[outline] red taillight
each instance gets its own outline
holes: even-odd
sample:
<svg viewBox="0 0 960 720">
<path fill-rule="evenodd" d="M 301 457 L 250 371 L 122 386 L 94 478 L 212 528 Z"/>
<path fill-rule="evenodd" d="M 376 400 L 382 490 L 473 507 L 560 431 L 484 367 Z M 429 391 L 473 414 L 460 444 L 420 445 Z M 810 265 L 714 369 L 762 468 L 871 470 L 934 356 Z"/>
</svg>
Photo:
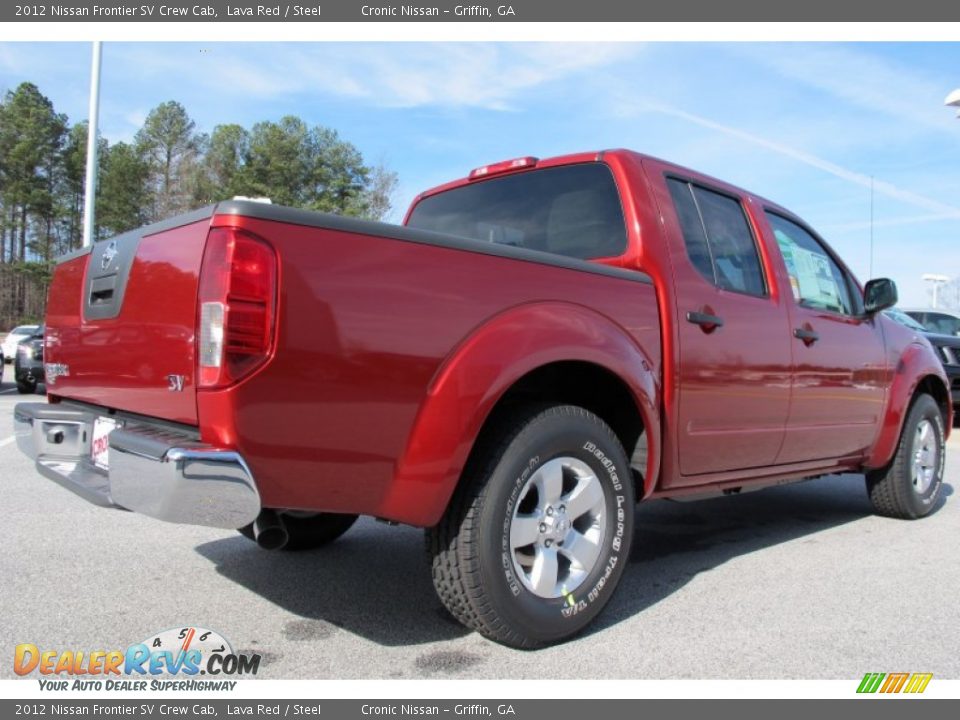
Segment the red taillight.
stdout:
<svg viewBox="0 0 960 720">
<path fill-rule="evenodd" d="M 229 228 L 215 228 L 209 232 L 204 253 L 199 285 L 198 342 L 198 386 L 202 388 L 222 387 L 238 381 L 262 364 L 267 358 L 272 348 L 275 320 L 277 264 L 275 253 L 268 244 L 243 231 Z"/>
<path fill-rule="evenodd" d="M 498 174 L 515 170 L 535 167 L 539 160 L 535 157 L 529 156 L 500 162 L 493 164 L 476 168 L 469 173 L 468 179 L 473 180 L 483 178 L 491 175 Z"/>
</svg>

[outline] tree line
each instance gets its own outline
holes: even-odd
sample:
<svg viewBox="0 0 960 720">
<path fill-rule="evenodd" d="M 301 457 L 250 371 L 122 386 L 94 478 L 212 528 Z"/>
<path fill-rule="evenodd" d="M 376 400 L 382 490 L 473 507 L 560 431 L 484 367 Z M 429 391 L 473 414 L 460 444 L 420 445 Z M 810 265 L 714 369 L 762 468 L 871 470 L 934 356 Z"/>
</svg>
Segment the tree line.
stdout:
<svg viewBox="0 0 960 720">
<path fill-rule="evenodd" d="M 271 198 L 275 203 L 378 220 L 388 212 L 398 176 L 381 164 L 368 164 L 358 149 L 329 127 L 311 126 L 295 115 L 256 123 L 247 128 L 237 124 L 218 125 L 208 134 L 199 130 L 184 106 L 169 100 L 152 109 L 131 142 L 98 140 L 99 176 L 96 197 L 96 238 L 108 237 L 184 211 L 238 195 Z M 71 123 L 35 85 L 26 81 L 0 99 L 0 265 L 43 276 L 53 259 L 82 245 L 82 218 L 85 181 L 87 122 Z"/>
</svg>

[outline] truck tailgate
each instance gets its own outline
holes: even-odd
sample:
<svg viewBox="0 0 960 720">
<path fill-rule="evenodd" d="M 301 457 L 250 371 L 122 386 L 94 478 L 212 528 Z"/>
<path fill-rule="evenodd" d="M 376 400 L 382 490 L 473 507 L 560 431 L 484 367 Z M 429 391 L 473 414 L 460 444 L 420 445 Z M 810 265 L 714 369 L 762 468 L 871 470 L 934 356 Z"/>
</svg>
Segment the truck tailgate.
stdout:
<svg viewBox="0 0 960 720">
<path fill-rule="evenodd" d="M 55 270 L 48 301 L 45 361 L 49 369 L 48 391 L 52 395 L 183 423 L 197 424 L 195 335 L 199 273 L 211 215 L 210 208 L 163 224 L 148 227 L 96 243 L 90 251 L 60 263 Z"/>
</svg>

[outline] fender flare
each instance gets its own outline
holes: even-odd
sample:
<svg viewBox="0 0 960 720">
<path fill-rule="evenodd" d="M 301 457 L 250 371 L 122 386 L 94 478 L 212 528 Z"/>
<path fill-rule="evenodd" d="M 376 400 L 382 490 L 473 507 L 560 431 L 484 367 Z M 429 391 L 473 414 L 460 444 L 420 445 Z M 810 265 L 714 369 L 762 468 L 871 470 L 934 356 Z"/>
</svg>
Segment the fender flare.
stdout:
<svg viewBox="0 0 960 720">
<path fill-rule="evenodd" d="M 935 377 L 942 383 L 945 395 L 949 404 L 950 394 L 949 386 L 941 363 L 928 344 L 912 343 L 905 349 L 893 371 L 893 376 L 880 429 L 872 452 L 864 463 L 867 468 L 878 468 L 886 466 L 892 459 L 896 450 L 911 401 L 920 383 L 928 377 Z"/>
<path fill-rule="evenodd" d="M 479 433 L 495 405 L 514 384 L 530 372 L 555 362 L 578 361 L 595 364 L 619 378 L 629 388 L 647 433 L 648 459 L 644 495 L 650 491 L 659 471 L 661 443 L 659 417 L 660 387 L 656 372 L 657 362 L 636 344 L 627 331 L 602 314 L 577 304 L 555 301 L 518 305 L 487 320 L 456 346 L 434 375 L 413 425 L 404 452 L 397 461 L 393 482 L 380 507 L 381 516 L 424 527 L 435 525 L 443 515 Z"/>
</svg>

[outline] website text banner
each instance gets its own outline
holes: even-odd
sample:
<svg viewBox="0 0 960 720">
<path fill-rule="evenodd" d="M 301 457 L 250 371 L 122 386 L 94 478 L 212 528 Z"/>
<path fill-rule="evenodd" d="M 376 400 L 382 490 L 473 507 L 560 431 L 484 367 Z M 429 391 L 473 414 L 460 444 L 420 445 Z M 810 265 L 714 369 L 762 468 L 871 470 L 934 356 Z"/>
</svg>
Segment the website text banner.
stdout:
<svg viewBox="0 0 960 720">
<path fill-rule="evenodd" d="M 621 0 L 498 0 L 479 4 L 466 4 L 447 1 L 400 3 L 353 0 L 325 0 L 293 2 L 278 0 L 255 3 L 248 0 L 208 0 L 204 2 L 160 2 L 137 0 L 65 0 L 58 2 L 0 4 L 0 22 L 411 22 L 678 22 L 687 21 L 710 22 L 941 22 L 960 21 L 960 3 L 945 3 L 940 0 L 919 0 L 909 3 L 880 0 L 870 3 L 829 0 L 809 0 L 803 3 L 771 3 L 767 0 L 729 0 L 721 4 L 708 0 L 690 0 L 684 3 L 625 2 Z"/>
<path fill-rule="evenodd" d="M 21 702 L 10 700 L 0 701 L 0 716 L 7 718 L 30 716 L 67 716 L 165 718 L 173 716 L 206 718 L 227 717 L 275 718 L 330 718 L 338 720 L 368 720 L 373 717 L 400 720 L 428 715 L 453 718 L 502 718 L 509 720 L 580 720 L 584 717 L 662 717 L 668 714 L 690 718 L 707 716 L 736 717 L 740 720 L 806 720 L 812 716 L 830 716 L 837 712 L 853 720 L 901 720 L 906 711 L 901 702 L 850 700 L 560 700 L 382 700 L 230 700 L 189 697 L 174 700 L 145 697 L 137 700 L 50 699 Z M 948 700 L 910 701 L 910 720 L 938 720 L 956 715 L 960 701 Z"/>
</svg>

